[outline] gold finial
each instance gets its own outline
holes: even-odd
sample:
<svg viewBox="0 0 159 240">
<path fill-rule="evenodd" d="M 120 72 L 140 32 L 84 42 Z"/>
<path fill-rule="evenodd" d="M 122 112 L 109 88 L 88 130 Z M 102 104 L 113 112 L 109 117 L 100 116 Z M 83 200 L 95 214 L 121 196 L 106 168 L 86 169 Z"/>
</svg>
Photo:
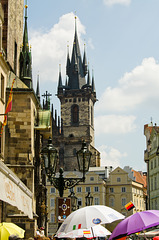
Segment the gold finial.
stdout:
<svg viewBox="0 0 159 240">
<path fill-rule="evenodd" d="M 75 10 L 75 19 L 77 19 L 76 12 Z"/>
<path fill-rule="evenodd" d="M 25 8 L 28 8 L 28 5 L 25 5 Z"/>
</svg>

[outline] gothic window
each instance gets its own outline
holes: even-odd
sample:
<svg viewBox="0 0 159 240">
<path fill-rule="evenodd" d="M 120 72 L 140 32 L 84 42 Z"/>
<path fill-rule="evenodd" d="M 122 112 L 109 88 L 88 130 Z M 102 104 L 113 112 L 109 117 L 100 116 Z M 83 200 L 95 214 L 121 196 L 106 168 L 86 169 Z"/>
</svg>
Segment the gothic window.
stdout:
<svg viewBox="0 0 159 240">
<path fill-rule="evenodd" d="M 71 110 L 72 124 L 75 125 L 79 123 L 79 106 L 75 104 L 76 105 L 73 105 Z"/>
</svg>

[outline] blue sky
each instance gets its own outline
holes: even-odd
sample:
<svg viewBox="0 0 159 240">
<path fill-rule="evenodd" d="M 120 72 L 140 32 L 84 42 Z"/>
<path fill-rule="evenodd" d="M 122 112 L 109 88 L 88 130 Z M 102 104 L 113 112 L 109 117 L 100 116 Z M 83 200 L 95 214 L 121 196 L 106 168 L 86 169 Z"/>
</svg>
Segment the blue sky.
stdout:
<svg viewBox="0 0 159 240">
<path fill-rule="evenodd" d="M 98 101 L 95 105 L 95 146 L 101 153 L 102 160 L 101 165 L 117 167 L 118 166 L 123 167 L 128 165 L 136 170 L 146 171 L 146 166 L 144 162 L 144 151 L 146 147 L 146 142 L 144 134 L 144 124 L 150 123 L 151 119 L 158 125 L 159 116 L 158 109 L 159 96 L 158 92 L 159 88 L 159 13 L 159 0 L 79 0 L 61 0 L 57 1 L 49 0 L 28 1 L 28 16 L 29 40 L 32 47 L 33 69 L 33 84 L 36 89 L 37 75 L 39 72 L 40 80 L 40 90 L 41 96 L 47 89 L 52 95 L 51 100 L 60 115 L 60 103 L 56 96 L 59 68 L 59 64 L 61 64 L 63 83 L 67 77 L 65 72 L 66 66 L 67 44 L 71 55 L 74 35 L 74 15 L 76 12 L 77 18 L 77 27 L 78 35 L 81 46 L 81 53 L 83 56 L 83 47 L 85 42 L 90 72 L 94 71 L 95 83 Z"/>
</svg>

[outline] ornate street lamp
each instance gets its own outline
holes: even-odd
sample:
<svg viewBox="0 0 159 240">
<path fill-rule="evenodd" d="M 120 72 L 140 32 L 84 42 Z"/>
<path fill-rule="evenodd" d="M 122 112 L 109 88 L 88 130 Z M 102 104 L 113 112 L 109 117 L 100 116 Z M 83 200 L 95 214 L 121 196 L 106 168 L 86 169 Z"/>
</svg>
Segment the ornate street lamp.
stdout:
<svg viewBox="0 0 159 240">
<path fill-rule="evenodd" d="M 92 154 L 88 149 L 85 141 L 82 142 L 82 147 L 77 153 L 77 158 L 79 170 L 81 172 L 83 172 L 83 179 L 85 182 L 85 173 L 88 172 L 90 163 L 91 156 Z"/>
<path fill-rule="evenodd" d="M 55 188 L 58 189 L 60 197 L 63 197 L 64 190 L 72 188 L 80 182 L 85 182 L 85 175 L 86 173 L 89 169 L 90 161 L 92 153 L 88 150 L 87 146 L 85 141 L 82 142 L 82 148 L 77 152 L 77 156 L 79 171 L 81 171 L 83 174 L 82 178 L 64 178 L 63 175 L 63 170 L 61 167 L 59 170 L 59 177 L 58 177 L 55 176 L 57 163 L 57 152 L 55 148 L 53 147 L 51 138 L 49 138 L 47 147 L 45 147 L 43 148 L 41 153 L 43 154 L 44 161 L 46 173 L 51 184 L 54 185 Z"/>
<path fill-rule="evenodd" d="M 46 173 L 48 177 L 49 178 L 55 174 L 57 165 L 57 160 L 58 156 L 57 155 L 57 151 L 53 146 L 51 137 L 49 137 L 48 144 L 43 148 L 41 153 L 42 153 L 44 161 L 45 169 Z"/>
<path fill-rule="evenodd" d="M 88 194 L 85 198 L 86 200 L 86 206 L 91 206 L 93 202 L 93 197 L 89 191 Z"/>
<path fill-rule="evenodd" d="M 71 192 L 69 196 L 67 196 L 71 198 L 71 201 L 72 211 L 75 211 L 77 208 L 77 197 L 76 197 L 74 192 L 72 188 L 71 191 Z"/>
</svg>

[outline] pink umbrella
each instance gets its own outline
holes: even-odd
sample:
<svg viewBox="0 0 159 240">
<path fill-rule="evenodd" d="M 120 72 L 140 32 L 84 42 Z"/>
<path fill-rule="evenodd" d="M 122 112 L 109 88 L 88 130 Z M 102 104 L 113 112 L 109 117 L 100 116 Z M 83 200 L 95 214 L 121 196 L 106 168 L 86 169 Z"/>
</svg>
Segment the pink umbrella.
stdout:
<svg viewBox="0 0 159 240">
<path fill-rule="evenodd" d="M 146 210 L 148 211 L 138 212 L 128 217 L 120 222 L 113 231 L 109 239 L 109 240 L 113 239 L 117 239 L 122 237 L 125 236 L 142 231 L 149 228 L 159 225 L 159 210 Z"/>
</svg>

